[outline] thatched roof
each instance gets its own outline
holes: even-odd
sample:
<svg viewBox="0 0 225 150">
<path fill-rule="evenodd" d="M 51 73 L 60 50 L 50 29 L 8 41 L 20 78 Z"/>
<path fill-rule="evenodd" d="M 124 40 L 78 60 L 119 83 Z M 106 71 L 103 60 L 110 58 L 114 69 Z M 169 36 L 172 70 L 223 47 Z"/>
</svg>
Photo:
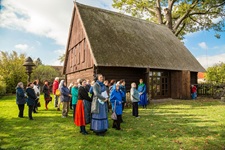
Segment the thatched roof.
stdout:
<svg viewBox="0 0 225 150">
<path fill-rule="evenodd" d="M 160 25 L 118 13 L 106 10 L 88 6 L 77 3 L 76 4 L 79 12 L 89 40 L 94 58 L 96 66 L 110 66 L 129 67 L 154 68 L 158 69 L 181 70 L 188 70 L 196 72 L 200 71 L 204 72 L 205 70 L 179 39 L 164 25 Z"/>
</svg>

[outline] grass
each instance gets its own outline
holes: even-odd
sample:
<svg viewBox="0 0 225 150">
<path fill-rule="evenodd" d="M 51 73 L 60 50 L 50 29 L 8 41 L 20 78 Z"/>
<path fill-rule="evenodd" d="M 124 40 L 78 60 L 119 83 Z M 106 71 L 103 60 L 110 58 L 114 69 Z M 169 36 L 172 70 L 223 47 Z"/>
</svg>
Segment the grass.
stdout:
<svg viewBox="0 0 225 150">
<path fill-rule="evenodd" d="M 142 118 L 135 118 L 131 116 L 131 109 L 129 108 L 125 109 L 123 116 L 125 123 L 121 123 L 122 131 L 118 131 L 111 128 L 112 122 L 111 118 L 109 121 L 110 127 L 105 137 L 98 137 L 89 130 L 89 124 L 86 128 L 90 134 L 86 136 L 79 134 L 79 127 L 74 126 L 72 119 L 72 112 L 71 110 L 68 118 L 61 118 L 61 112 L 57 111 L 53 106 L 53 102 L 49 104 L 49 109 L 47 112 L 44 108 L 44 101 L 42 96 L 41 99 L 41 106 L 38 114 L 33 114 L 34 121 L 27 120 L 28 111 L 26 105 L 25 114 L 26 118 L 18 118 L 18 109 L 15 100 L 15 96 L 8 96 L 0 98 L 0 149 L 16 149 L 14 150 L 27 149 L 58 150 L 66 149 L 70 150 L 78 149 L 87 150 L 91 149 L 106 150 L 119 150 L 126 149 L 149 150 L 153 149 L 160 150 L 168 149 L 175 150 L 225 150 L 225 106 L 221 101 L 206 99 L 199 99 L 195 101 L 191 100 L 174 100 L 161 103 L 151 104 L 146 110 L 139 107 L 139 113 Z"/>
</svg>

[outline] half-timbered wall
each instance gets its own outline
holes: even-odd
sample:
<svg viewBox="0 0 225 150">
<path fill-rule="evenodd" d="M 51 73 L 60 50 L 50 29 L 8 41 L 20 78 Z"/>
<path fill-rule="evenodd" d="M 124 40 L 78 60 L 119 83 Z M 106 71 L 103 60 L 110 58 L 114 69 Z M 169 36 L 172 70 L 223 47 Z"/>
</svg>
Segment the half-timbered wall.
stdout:
<svg viewBox="0 0 225 150">
<path fill-rule="evenodd" d="M 79 79 L 87 79 L 91 81 L 94 79 L 94 75 L 92 67 L 91 69 L 83 70 L 75 73 L 69 74 L 67 74 L 67 83 L 76 82 L 78 78 Z"/>
<path fill-rule="evenodd" d="M 68 54 L 66 70 L 66 74 L 79 71 L 93 67 L 93 60 L 91 56 L 90 49 L 89 45 L 88 47 L 88 43 L 82 24 L 79 14 L 76 9 L 75 12 L 73 20 L 70 39 L 68 49 Z"/>
</svg>

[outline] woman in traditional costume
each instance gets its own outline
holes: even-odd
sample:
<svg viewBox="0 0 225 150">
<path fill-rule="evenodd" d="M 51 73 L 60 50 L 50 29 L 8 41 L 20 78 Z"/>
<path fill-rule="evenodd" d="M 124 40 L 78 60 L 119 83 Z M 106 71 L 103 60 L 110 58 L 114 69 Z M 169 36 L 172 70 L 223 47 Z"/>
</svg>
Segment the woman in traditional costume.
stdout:
<svg viewBox="0 0 225 150">
<path fill-rule="evenodd" d="M 86 84 L 86 80 L 82 79 L 80 82 L 81 85 L 78 90 L 78 100 L 76 106 L 75 118 L 74 123 L 78 126 L 80 126 L 80 133 L 84 134 L 82 135 L 87 135 L 88 133 L 85 128 L 86 125 L 90 123 L 91 119 L 91 103 L 92 99 L 88 96 L 88 92 L 85 88 Z"/>
<path fill-rule="evenodd" d="M 141 79 L 139 80 L 140 84 L 138 86 L 138 90 L 140 97 L 140 99 L 139 104 L 142 105 L 143 108 L 147 108 L 147 99 L 146 86 L 143 82 L 143 79 Z"/>
<path fill-rule="evenodd" d="M 108 96 L 105 85 L 104 86 L 103 80 L 103 76 L 100 74 L 99 73 L 97 77 L 98 79 L 95 83 L 93 87 L 93 92 L 94 94 L 92 103 L 92 107 L 91 112 L 92 110 L 91 130 L 97 134 L 95 135 L 103 136 L 105 136 L 104 135 L 108 128 L 108 108 L 107 104 Z"/>
</svg>

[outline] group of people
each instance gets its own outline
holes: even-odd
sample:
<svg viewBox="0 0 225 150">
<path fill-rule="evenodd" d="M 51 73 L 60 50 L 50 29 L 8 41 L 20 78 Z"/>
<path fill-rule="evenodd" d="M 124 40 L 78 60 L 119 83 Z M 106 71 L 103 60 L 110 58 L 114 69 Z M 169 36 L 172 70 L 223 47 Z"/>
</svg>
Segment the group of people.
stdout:
<svg viewBox="0 0 225 150">
<path fill-rule="evenodd" d="M 18 106 L 19 110 L 19 114 L 18 117 L 23 118 L 24 118 L 24 106 L 27 102 L 28 108 L 28 115 L 30 120 L 33 120 L 32 113 L 32 112 L 37 113 L 37 108 L 39 103 L 40 87 L 38 85 L 38 80 L 37 80 L 32 83 L 28 83 L 26 90 L 24 92 L 24 86 L 22 82 L 20 82 L 17 84 L 16 91 L 16 102 Z"/>
<path fill-rule="evenodd" d="M 109 107 L 111 103 L 112 112 L 116 113 L 117 119 L 113 121 L 112 127 L 117 130 L 121 130 L 120 124 L 123 122 L 122 115 L 123 111 L 126 101 L 126 93 L 125 80 L 121 80 L 117 82 L 114 80 L 109 81 L 105 80 L 102 74 L 98 74 L 96 80 L 91 82 L 91 85 L 89 80 L 81 79 L 76 80 L 78 81 L 71 83 L 67 88 L 66 82 L 62 79 L 59 83 L 59 79 L 60 78 L 56 77 L 53 83 L 52 92 L 54 96 L 54 104 L 58 111 L 60 108 L 61 103 L 63 104 L 62 109 L 62 118 L 67 118 L 69 110 L 72 106 L 73 112 L 74 124 L 80 127 L 80 133 L 87 135 L 88 133 L 85 127 L 88 124 L 90 124 L 90 130 L 100 136 L 104 135 L 108 128 L 108 117 Z M 17 102 L 19 109 L 19 117 L 23 117 L 24 104 L 27 102 L 27 104 L 29 107 L 29 119 L 32 120 L 32 111 L 37 112 L 37 105 L 40 93 L 37 81 L 33 82 L 34 83 L 29 83 L 25 91 L 23 89 L 23 82 L 18 83 L 16 92 L 17 94 Z M 130 96 L 133 106 L 132 111 L 132 115 L 139 118 L 138 111 L 138 105 L 142 105 L 145 109 L 147 105 L 146 86 L 140 78 L 140 83 L 137 90 L 136 83 L 132 82 L 130 92 Z M 52 99 L 50 95 L 50 88 L 47 81 L 44 82 L 43 90 L 45 102 L 45 107 L 48 111 L 48 104 Z"/>
</svg>

